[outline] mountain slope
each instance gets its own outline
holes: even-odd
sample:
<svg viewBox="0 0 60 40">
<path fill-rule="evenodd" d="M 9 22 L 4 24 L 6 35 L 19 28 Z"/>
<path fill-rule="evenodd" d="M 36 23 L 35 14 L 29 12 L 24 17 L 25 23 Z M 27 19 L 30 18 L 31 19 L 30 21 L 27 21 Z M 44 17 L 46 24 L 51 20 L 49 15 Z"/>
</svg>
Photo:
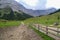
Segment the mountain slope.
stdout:
<svg viewBox="0 0 60 40">
<path fill-rule="evenodd" d="M 27 9 L 25 10 L 27 14 L 28 12 L 30 15 L 37 16 L 43 15 L 47 15 L 56 11 L 56 9 L 54 8 L 49 8 L 51 9 L 41 10 L 29 10 Z"/>
<path fill-rule="evenodd" d="M 8 7 L 2 8 L 0 10 L 0 18 L 5 19 L 9 18 L 7 19 L 13 19 L 13 15 L 14 17 L 13 12 L 11 8 L 7 6 Z"/>
<path fill-rule="evenodd" d="M 52 8 L 44 10 L 38 10 L 26 9 L 24 6 L 17 2 L 13 0 L 8 0 L 4 1 L 6 0 L 1 0 L 0 3 L 1 4 L 2 4 L 0 7 L 1 8 L 2 8 L 9 5 L 13 10 L 14 11 L 19 11 L 20 10 L 26 13 L 27 14 L 34 16 L 46 15 L 54 12 L 55 11 L 57 10 L 54 8 Z"/>
<path fill-rule="evenodd" d="M 51 25 L 57 22 L 60 24 L 60 11 L 55 13 L 54 14 L 42 16 L 40 17 L 31 18 L 24 21 L 24 22 L 32 24 L 30 23 L 37 23 L 47 25 Z"/>
<path fill-rule="evenodd" d="M 4 7 L 6 8 L 0 8 L 0 19 L 12 20 L 24 20 L 28 18 L 33 17 L 29 15 L 24 13 L 25 12 L 20 11 L 18 12 L 14 11 L 8 6 Z"/>
</svg>

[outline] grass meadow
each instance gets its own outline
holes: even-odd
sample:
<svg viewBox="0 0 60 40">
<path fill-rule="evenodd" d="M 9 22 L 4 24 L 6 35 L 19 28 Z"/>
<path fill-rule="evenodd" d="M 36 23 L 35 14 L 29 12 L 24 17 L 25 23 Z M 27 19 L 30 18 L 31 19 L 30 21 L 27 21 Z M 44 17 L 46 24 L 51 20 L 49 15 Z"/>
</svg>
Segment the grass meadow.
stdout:
<svg viewBox="0 0 60 40">
<path fill-rule="evenodd" d="M 49 26 L 50 25 L 54 25 L 52 24 L 56 23 L 60 24 L 60 12 L 57 13 L 49 15 L 47 15 L 39 17 L 31 18 L 24 21 L 24 23 L 28 24 L 35 23 L 41 24 Z"/>
<path fill-rule="evenodd" d="M 0 21 L 0 28 L 9 27 L 14 26 L 18 26 L 22 23 L 19 21 Z"/>
</svg>

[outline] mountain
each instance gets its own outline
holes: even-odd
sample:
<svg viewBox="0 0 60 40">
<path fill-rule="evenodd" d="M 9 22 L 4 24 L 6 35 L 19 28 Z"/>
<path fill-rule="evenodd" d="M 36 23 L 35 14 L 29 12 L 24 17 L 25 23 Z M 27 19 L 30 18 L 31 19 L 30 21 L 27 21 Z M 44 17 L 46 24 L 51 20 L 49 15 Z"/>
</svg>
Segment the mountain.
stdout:
<svg viewBox="0 0 60 40">
<path fill-rule="evenodd" d="M 60 12 L 60 9 L 59 9 L 54 12 L 48 15 L 51 15 L 55 13 Z"/>
<path fill-rule="evenodd" d="M 36 16 L 43 15 L 47 15 L 56 11 L 56 9 L 54 8 L 49 8 L 51 9 L 41 10 L 35 10 L 29 9 L 31 10 L 27 9 L 26 8 L 25 12 L 30 14 L 31 15 Z"/>
<path fill-rule="evenodd" d="M 54 8 L 52 8 L 44 10 L 38 10 L 26 9 L 24 6 L 17 2 L 13 0 L 5 0 L 7 1 L 3 0 L 0 0 L 0 8 L 2 8 L 6 6 L 10 6 L 13 10 L 14 11 L 19 11 L 20 10 L 26 13 L 27 14 L 28 14 L 32 16 L 36 16 L 45 15 L 55 12 L 57 10 Z"/>
<path fill-rule="evenodd" d="M 58 10 L 53 13 L 55 13 L 60 12 L 60 9 L 58 9 Z"/>
<path fill-rule="evenodd" d="M 18 11 L 13 11 L 12 8 L 11 8 L 8 6 L 7 6 L 3 8 L 0 8 L 0 19 L 11 20 L 25 20 L 25 19 L 33 17 L 34 16 L 31 16 L 21 11 L 17 12 Z"/>
</svg>

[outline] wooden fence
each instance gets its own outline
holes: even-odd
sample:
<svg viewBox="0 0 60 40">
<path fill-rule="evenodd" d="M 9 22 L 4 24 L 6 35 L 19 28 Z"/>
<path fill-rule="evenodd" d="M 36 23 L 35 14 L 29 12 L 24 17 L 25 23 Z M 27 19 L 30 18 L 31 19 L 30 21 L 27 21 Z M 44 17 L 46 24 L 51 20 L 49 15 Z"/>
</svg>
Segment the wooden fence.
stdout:
<svg viewBox="0 0 60 40">
<path fill-rule="evenodd" d="M 38 24 L 34 24 L 33 27 L 34 27 L 38 30 L 48 35 L 49 36 L 53 37 L 54 38 L 60 38 L 60 28 L 56 28 L 52 27 L 44 26 Z M 51 34 L 51 35 L 50 36 L 50 34 Z"/>
</svg>

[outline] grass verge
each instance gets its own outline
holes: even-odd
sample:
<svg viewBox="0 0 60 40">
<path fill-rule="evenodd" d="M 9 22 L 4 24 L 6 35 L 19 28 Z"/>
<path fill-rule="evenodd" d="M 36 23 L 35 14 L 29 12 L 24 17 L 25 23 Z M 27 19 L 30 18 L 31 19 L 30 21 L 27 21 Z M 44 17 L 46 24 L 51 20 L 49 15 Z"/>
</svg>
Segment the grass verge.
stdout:
<svg viewBox="0 0 60 40">
<path fill-rule="evenodd" d="M 38 30 L 37 30 L 33 27 L 30 25 L 29 26 L 30 28 L 34 30 L 37 34 L 43 38 L 43 40 L 56 40 L 54 38 L 50 37 L 47 35 L 43 33 Z"/>
</svg>

